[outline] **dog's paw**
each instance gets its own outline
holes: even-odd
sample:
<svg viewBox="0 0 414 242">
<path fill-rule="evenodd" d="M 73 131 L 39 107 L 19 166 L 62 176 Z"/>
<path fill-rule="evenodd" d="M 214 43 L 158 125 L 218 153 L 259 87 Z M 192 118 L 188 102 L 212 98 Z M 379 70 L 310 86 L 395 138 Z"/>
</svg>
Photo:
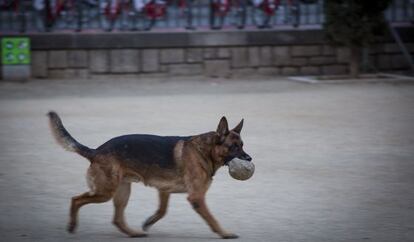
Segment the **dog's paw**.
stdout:
<svg viewBox="0 0 414 242">
<path fill-rule="evenodd" d="M 239 238 L 239 236 L 235 234 L 231 233 L 224 233 L 226 234 L 222 234 L 221 237 L 224 239 L 235 239 Z"/>
<path fill-rule="evenodd" d="M 148 231 L 150 228 L 154 223 L 154 216 L 152 216 L 147 219 L 146 220 L 142 225 L 142 230 L 144 231 Z"/>
<path fill-rule="evenodd" d="M 148 231 L 151 226 L 152 225 L 143 224 L 142 227 L 143 232 L 144 231 Z"/>
<path fill-rule="evenodd" d="M 76 223 L 68 223 L 67 227 L 67 231 L 70 233 L 75 233 L 75 232 L 77 225 Z"/>
<path fill-rule="evenodd" d="M 153 224 L 145 223 L 142 225 L 142 230 L 144 231 L 148 231 L 152 225 Z"/>
</svg>

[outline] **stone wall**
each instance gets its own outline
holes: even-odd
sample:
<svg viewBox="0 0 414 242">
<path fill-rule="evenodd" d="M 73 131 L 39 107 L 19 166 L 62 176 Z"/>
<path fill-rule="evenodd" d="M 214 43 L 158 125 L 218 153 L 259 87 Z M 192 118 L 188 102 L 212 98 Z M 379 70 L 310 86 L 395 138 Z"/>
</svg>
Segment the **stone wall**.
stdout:
<svg viewBox="0 0 414 242">
<path fill-rule="evenodd" d="M 254 74 L 271 75 L 308 75 L 331 74 L 343 74 L 347 72 L 347 62 L 349 58 L 349 52 L 343 48 L 335 48 L 325 45 L 310 45 L 306 46 L 268 46 L 246 47 L 175 48 L 167 49 L 120 49 L 108 50 L 104 49 L 88 50 L 63 50 L 33 51 L 32 62 L 32 76 L 38 78 L 67 78 L 76 77 L 85 78 L 102 75 L 115 74 L 133 75 L 137 74 L 178 75 L 202 75 L 214 77 L 220 77 L 241 76 Z M 371 63 L 380 71 L 401 71 L 410 68 L 396 44 L 385 44 L 376 48 L 370 56 Z M 413 50 L 414 44 L 410 44 L 411 51 Z"/>
<path fill-rule="evenodd" d="M 179 75 L 202 75 L 216 77 L 244 76 L 253 74 L 270 75 L 300 75 L 343 74 L 348 71 L 347 62 L 349 58 L 349 51 L 344 48 L 335 48 L 327 45 L 320 30 L 307 30 L 309 31 L 221 32 L 205 32 L 158 34 L 141 33 L 127 34 L 83 34 L 76 36 L 72 34 L 37 35 L 32 37 L 32 75 L 36 78 L 86 78 L 105 75 L 152 75 L 156 76 Z M 380 71 L 398 71 L 407 70 L 409 66 L 397 45 L 387 39 L 382 43 L 378 44 L 369 50 L 370 65 Z M 414 53 L 414 39 L 411 43 L 407 45 L 410 51 Z"/>
</svg>

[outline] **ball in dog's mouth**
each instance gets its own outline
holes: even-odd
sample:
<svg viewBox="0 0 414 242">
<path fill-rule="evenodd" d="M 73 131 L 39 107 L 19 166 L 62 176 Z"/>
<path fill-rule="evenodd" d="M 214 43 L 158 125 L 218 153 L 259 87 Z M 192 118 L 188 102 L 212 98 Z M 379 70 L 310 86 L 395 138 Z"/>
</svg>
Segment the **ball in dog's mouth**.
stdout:
<svg viewBox="0 0 414 242">
<path fill-rule="evenodd" d="M 241 180 L 246 180 L 250 178 L 253 174 L 255 170 L 255 167 L 253 163 L 249 161 L 242 160 L 237 158 L 234 159 L 228 162 L 229 172 L 229 173 L 234 179 Z"/>
</svg>

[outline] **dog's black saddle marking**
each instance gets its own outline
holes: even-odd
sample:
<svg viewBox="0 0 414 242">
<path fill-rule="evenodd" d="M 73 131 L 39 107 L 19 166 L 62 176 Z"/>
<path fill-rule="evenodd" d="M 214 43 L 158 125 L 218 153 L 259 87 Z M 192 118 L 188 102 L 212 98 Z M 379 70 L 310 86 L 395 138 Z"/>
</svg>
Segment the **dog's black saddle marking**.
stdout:
<svg viewBox="0 0 414 242">
<path fill-rule="evenodd" d="M 133 134 L 131 135 L 126 135 L 113 138 L 102 145 L 97 149 L 97 153 L 104 154 L 113 154 L 119 159 L 126 163 L 133 166 L 138 163 L 148 165 L 157 165 L 162 168 L 175 168 L 174 155 L 174 146 L 181 140 L 187 140 L 191 138 L 190 136 L 161 136 L 151 135 Z"/>
</svg>

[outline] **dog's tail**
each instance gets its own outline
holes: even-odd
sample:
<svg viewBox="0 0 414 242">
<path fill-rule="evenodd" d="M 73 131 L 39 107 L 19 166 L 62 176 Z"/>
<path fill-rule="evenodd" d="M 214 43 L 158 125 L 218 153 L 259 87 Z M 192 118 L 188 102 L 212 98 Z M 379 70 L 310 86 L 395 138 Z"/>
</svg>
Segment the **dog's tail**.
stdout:
<svg viewBox="0 0 414 242">
<path fill-rule="evenodd" d="M 81 144 L 72 137 L 68 132 L 63 125 L 61 120 L 57 113 L 53 111 L 51 111 L 46 115 L 48 115 L 50 128 L 54 137 L 58 144 L 59 144 L 65 149 L 69 151 L 77 153 L 84 157 L 88 159 L 91 159 L 94 155 L 94 150 L 87 147 Z"/>
</svg>

